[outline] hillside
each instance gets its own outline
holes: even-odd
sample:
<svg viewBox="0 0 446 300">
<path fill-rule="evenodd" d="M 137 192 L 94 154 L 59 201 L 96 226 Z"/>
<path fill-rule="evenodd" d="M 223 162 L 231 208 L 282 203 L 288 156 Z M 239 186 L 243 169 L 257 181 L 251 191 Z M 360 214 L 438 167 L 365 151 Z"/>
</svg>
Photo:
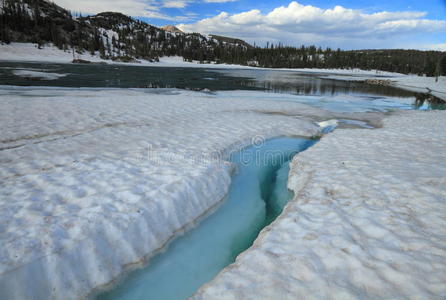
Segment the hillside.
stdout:
<svg viewBox="0 0 446 300">
<path fill-rule="evenodd" d="M 246 42 L 240 39 L 216 35 L 211 34 L 210 37 L 218 41 L 229 44 L 238 45 L 248 48 L 252 48 L 252 46 Z"/>
<path fill-rule="evenodd" d="M 168 56 L 175 55 L 182 56 L 188 60 L 217 60 L 217 53 L 236 51 L 245 51 L 249 44 L 234 44 L 225 42 L 196 33 L 188 34 L 180 34 L 176 32 L 167 31 L 116 12 L 105 12 L 92 16 L 75 18 L 66 10 L 45 0 L 5 0 L 4 6 L 0 8 L 0 41 L 7 43 L 12 42 L 32 42 L 40 45 L 51 42 L 59 48 L 65 50 L 73 48 L 79 53 L 87 51 L 93 53 L 98 52 L 102 58 L 115 60 L 130 61 L 134 59 L 156 59 L 161 56 Z"/>
</svg>

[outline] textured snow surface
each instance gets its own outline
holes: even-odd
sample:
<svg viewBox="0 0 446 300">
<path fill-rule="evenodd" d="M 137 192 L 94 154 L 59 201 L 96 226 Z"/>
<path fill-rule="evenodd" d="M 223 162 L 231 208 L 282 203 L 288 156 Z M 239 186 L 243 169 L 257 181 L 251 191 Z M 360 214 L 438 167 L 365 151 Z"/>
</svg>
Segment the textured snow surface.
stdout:
<svg viewBox="0 0 446 300">
<path fill-rule="evenodd" d="M 320 127 L 313 121 L 312 116 L 332 118 L 330 113 L 298 103 L 266 101 L 233 97 L 227 98 L 205 93 L 170 90 L 154 90 L 22 88 L 2 88 L 0 92 L 0 125 L 2 129 L 0 139 L 0 262 L 0 299 L 77 299 L 84 296 L 94 288 L 108 283 L 122 273 L 129 264 L 140 262 L 143 258 L 152 255 L 180 230 L 214 207 L 225 195 L 229 186 L 232 166 L 224 160 L 232 149 L 238 149 L 259 136 L 263 138 L 284 135 L 314 136 L 320 133 Z M 209 156 L 222 153 L 221 160 Z"/>
<path fill-rule="evenodd" d="M 283 214 L 271 225 L 263 230 L 253 247 L 238 257 L 236 262 L 222 271 L 214 280 L 206 285 L 195 295 L 194 299 L 375 299 L 444 299 L 446 295 L 446 150 L 446 112 L 417 112 L 411 111 L 392 116 L 384 120 L 384 129 L 343 129 L 326 136 L 317 144 L 307 151 L 297 155 L 292 162 L 288 185 L 295 193 L 295 198 L 287 206 Z"/>
</svg>

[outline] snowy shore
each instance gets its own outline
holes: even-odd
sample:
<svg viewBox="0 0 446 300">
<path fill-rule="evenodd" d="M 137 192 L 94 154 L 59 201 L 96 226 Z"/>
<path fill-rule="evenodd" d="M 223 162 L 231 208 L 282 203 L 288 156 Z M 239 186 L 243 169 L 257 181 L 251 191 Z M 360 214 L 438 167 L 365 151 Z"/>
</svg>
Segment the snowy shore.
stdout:
<svg viewBox="0 0 446 300">
<path fill-rule="evenodd" d="M 0 228 L 0 299 L 77 299 L 85 296 L 94 289 L 108 284 L 132 266 L 151 256 L 177 233 L 218 204 L 227 193 L 232 166 L 225 160 L 230 150 L 238 149 L 256 139 L 285 135 L 310 137 L 319 134 L 321 129 L 315 121 L 352 117 L 347 114 L 334 113 L 297 103 L 263 100 L 256 100 L 259 95 L 255 92 L 237 97 L 175 90 L 75 89 L 43 88 L 9 88 L 0 89 L 0 119 L 2 130 L 0 140 L 0 182 L 0 217 L 3 221 Z M 378 122 L 379 114 L 354 114 L 355 118 Z"/>
<path fill-rule="evenodd" d="M 385 72 L 385 74 L 379 75 L 379 80 L 383 81 L 387 81 L 386 85 L 418 93 L 424 93 L 431 94 L 436 97 L 446 101 L 446 76 L 439 76 L 438 81 L 433 77 L 425 77 L 413 75 L 405 75 L 396 73 L 394 74 Z M 322 76 L 323 78 L 350 81 L 361 81 L 378 79 L 372 75 L 374 74 L 368 74 L 361 70 L 357 72 L 352 71 L 350 74 L 340 72 L 338 73 L 333 70 L 333 74 L 327 73 L 327 75 Z"/>
<path fill-rule="evenodd" d="M 295 193 L 295 198 L 287 206 L 284 212 L 273 224 L 262 231 L 254 246 L 240 255 L 235 263 L 224 270 L 211 282 L 204 286 L 192 299 L 378 299 L 443 299 L 446 295 L 446 180 L 446 166 L 444 150 L 446 146 L 446 111 L 419 112 L 409 111 L 396 114 L 385 119 L 383 129 L 339 130 L 325 137 L 308 151 L 298 154 L 292 162 L 288 185 Z"/>
<path fill-rule="evenodd" d="M 47 45 L 39 49 L 36 44 L 26 43 L 12 43 L 10 44 L 0 44 L 0 61 L 37 62 L 60 63 L 72 63 L 73 59 L 73 53 L 69 50 L 65 51 L 61 50 L 56 47 L 51 45 Z M 191 62 L 185 62 L 182 57 L 177 56 L 167 57 L 161 57 L 159 62 L 152 62 L 145 60 L 138 60 L 140 63 L 135 63 L 115 62 L 111 60 L 105 60 L 100 58 L 98 54 L 92 55 L 86 51 L 84 54 L 75 53 L 74 58 L 85 60 L 95 63 L 101 63 L 125 65 L 138 66 L 165 67 L 183 67 L 206 68 L 255 68 L 246 66 L 223 64 L 201 64 L 197 61 Z"/>
<path fill-rule="evenodd" d="M 407 90 L 422 93 L 429 93 L 441 99 L 446 101 L 446 76 L 440 77 L 437 83 L 433 77 L 425 77 L 373 70 L 365 70 L 355 69 L 351 70 L 341 69 L 285 69 L 267 69 L 270 70 L 323 74 L 323 77 L 332 79 L 352 81 L 374 79 L 377 77 L 382 80 L 386 80 L 390 81 L 390 85 Z M 73 54 L 69 51 L 63 51 L 53 46 L 48 45 L 39 50 L 35 44 L 25 43 L 12 43 L 8 45 L 4 44 L 0 44 L 0 61 L 22 61 L 41 62 L 64 63 L 71 63 L 73 59 Z M 80 54 L 75 53 L 75 58 L 96 62 L 140 66 L 163 67 L 184 67 L 224 69 L 263 69 L 255 67 L 225 64 L 200 64 L 197 62 L 184 62 L 182 57 L 161 57 L 159 62 L 151 62 L 140 59 L 140 63 L 129 63 L 115 62 L 101 59 L 98 55 L 92 55 L 88 53 Z"/>
</svg>

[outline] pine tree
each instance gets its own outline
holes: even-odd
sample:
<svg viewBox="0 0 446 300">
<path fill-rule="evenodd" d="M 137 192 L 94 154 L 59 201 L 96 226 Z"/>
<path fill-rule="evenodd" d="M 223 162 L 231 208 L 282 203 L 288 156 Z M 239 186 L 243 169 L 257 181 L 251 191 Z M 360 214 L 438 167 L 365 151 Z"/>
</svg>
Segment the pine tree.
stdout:
<svg viewBox="0 0 446 300">
<path fill-rule="evenodd" d="M 441 58 L 440 63 L 440 73 L 442 76 L 446 76 L 446 55 L 445 55 Z"/>
</svg>

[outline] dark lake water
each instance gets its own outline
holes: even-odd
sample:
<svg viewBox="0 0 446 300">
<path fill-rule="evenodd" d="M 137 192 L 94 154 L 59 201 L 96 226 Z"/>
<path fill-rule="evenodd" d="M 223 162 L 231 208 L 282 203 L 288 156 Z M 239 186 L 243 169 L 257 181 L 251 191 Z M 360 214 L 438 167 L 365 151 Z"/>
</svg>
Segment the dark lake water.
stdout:
<svg viewBox="0 0 446 300">
<path fill-rule="evenodd" d="M 312 74 L 278 70 L 250 69 L 216 69 L 173 67 L 153 67 L 124 65 L 90 64 L 62 64 L 19 62 L 0 62 L 0 85 L 27 86 L 111 88 L 173 88 L 197 90 L 223 91 L 228 90 L 254 90 L 295 95 L 318 96 L 333 96 L 346 95 L 366 97 L 372 100 L 389 98 L 402 100 L 405 104 L 409 103 L 409 107 L 396 107 L 407 109 L 442 109 L 443 105 L 432 104 L 427 101 L 417 101 L 418 96 L 414 93 L 391 87 L 371 85 L 360 82 L 352 82 L 321 78 L 322 74 Z"/>
</svg>

